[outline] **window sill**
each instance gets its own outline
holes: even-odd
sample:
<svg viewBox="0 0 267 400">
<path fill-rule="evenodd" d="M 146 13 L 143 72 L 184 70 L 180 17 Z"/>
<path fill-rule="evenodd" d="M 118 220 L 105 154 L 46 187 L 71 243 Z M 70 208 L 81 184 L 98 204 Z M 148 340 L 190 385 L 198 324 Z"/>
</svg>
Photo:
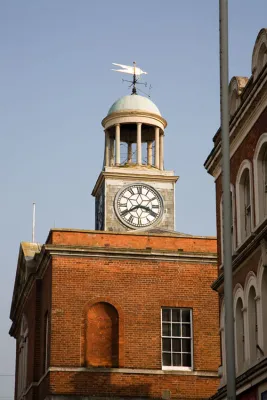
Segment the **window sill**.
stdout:
<svg viewBox="0 0 267 400">
<path fill-rule="evenodd" d="M 193 369 L 189 367 L 183 367 L 167 366 L 162 366 L 162 370 L 165 371 L 163 370 L 170 371 L 193 371 Z"/>
</svg>

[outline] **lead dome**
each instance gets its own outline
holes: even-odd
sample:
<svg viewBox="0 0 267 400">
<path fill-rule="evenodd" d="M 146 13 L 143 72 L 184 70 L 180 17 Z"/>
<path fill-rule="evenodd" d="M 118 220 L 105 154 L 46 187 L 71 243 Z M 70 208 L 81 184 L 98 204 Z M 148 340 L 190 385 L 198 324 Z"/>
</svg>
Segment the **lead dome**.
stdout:
<svg viewBox="0 0 267 400">
<path fill-rule="evenodd" d="M 127 95 L 120 98 L 115 102 L 114 103 L 110 108 L 107 115 L 109 115 L 115 112 L 130 110 L 134 110 L 143 111 L 161 116 L 161 114 L 158 108 L 149 98 L 141 96 L 142 95 L 136 95 L 132 94 L 134 95 Z"/>
</svg>

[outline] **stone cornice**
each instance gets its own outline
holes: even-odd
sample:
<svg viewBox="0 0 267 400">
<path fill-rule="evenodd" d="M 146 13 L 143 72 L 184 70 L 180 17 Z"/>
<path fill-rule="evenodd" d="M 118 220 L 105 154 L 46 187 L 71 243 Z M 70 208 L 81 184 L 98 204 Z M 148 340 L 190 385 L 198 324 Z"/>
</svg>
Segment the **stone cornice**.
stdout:
<svg viewBox="0 0 267 400">
<path fill-rule="evenodd" d="M 72 372 L 76 373 L 80 372 L 87 373 L 106 373 L 133 374 L 156 375 L 174 375 L 191 376 L 195 376 L 210 377 L 218 378 L 218 374 L 217 371 L 207 371 L 197 370 L 189 371 L 181 370 L 177 369 L 169 370 L 146 369 L 128 368 L 106 368 L 92 367 L 88 368 L 82 367 L 52 367 L 52 365 L 49 369 L 50 372 Z"/>
<path fill-rule="evenodd" d="M 157 250 L 149 248 L 147 249 L 117 248 L 107 248 L 83 246 L 50 245 L 44 245 L 46 251 L 52 256 L 83 257 L 99 258 L 100 257 L 105 258 L 128 259 L 146 259 L 168 261 L 175 261 L 188 263 L 209 264 L 213 264 L 217 265 L 217 254 L 205 252 L 205 253 L 196 252 L 196 253 L 176 250 L 176 252 L 167 250 Z"/>
<path fill-rule="evenodd" d="M 186 236 L 183 234 L 179 234 L 179 232 L 168 232 L 168 234 L 157 233 L 146 231 L 133 231 L 119 232 L 105 231 L 89 230 L 85 229 L 63 228 L 52 228 L 49 233 L 48 237 L 47 242 L 50 237 L 51 233 L 56 232 L 70 232 L 94 234 L 105 235 L 109 236 L 112 235 L 116 236 L 121 235 L 125 236 L 126 235 L 142 236 L 157 237 L 163 237 L 180 238 L 178 237 L 185 239 L 202 239 L 217 240 L 217 236 L 210 236 L 190 235 Z"/>
<path fill-rule="evenodd" d="M 259 116 L 258 114 L 259 110 L 258 106 L 260 102 L 265 106 L 266 100 L 266 92 L 265 88 L 267 81 L 267 66 L 259 76 L 247 97 L 244 100 L 233 116 L 230 121 L 230 150 L 231 156 L 233 155 L 240 142 L 244 139 L 249 132 L 251 128 L 247 128 L 246 125 L 253 126 Z M 211 151 L 204 164 L 204 166 L 209 173 L 216 177 L 219 175 L 217 165 L 221 155 L 221 138 Z M 215 141 L 221 131 L 221 128 L 219 128 L 213 140 Z M 253 107 L 256 103 L 257 107 Z M 255 117 L 255 110 L 257 114 Z"/>
<path fill-rule="evenodd" d="M 129 181 L 138 181 L 142 182 L 145 178 L 145 181 L 151 181 L 156 182 L 154 181 L 176 183 L 179 178 L 179 176 L 171 175 L 166 175 L 158 173 L 158 175 L 156 170 L 154 174 L 146 174 L 146 173 L 145 169 L 143 174 L 135 174 L 133 171 L 131 174 L 123 172 L 109 172 L 101 171 L 98 178 L 96 183 L 92 192 L 92 196 L 96 196 L 97 193 L 99 188 L 102 184 L 104 180 L 108 178 L 111 179 L 126 179 Z M 127 167 L 121 167 L 122 170 Z"/>
<path fill-rule="evenodd" d="M 163 124 L 163 125 L 165 129 L 167 125 L 167 121 L 164 118 L 157 114 L 152 113 L 140 110 L 123 110 L 125 111 L 120 111 L 114 112 L 111 114 L 105 117 L 102 121 L 102 125 L 104 128 L 107 124 L 108 123 L 113 121 L 111 120 L 115 120 L 118 118 L 127 116 L 128 117 L 132 117 L 130 116 L 137 117 L 146 117 L 151 118 L 158 121 Z"/>
<path fill-rule="evenodd" d="M 36 279 L 42 279 L 43 276 L 51 258 L 50 257 L 49 253 L 45 252 L 43 248 L 40 254 L 36 255 L 36 265 L 35 272 L 31 273 L 26 281 L 24 286 L 21 292 L 16 300 L 12 305 L 10 313 L 10 318 L 13 322 L 10 329 L 9 334 L 12 336 L 14 336 L 16 332 L 16 322 L 20 320 L 25 303 L 28 296 L 31 291 Z"/>
</svg>

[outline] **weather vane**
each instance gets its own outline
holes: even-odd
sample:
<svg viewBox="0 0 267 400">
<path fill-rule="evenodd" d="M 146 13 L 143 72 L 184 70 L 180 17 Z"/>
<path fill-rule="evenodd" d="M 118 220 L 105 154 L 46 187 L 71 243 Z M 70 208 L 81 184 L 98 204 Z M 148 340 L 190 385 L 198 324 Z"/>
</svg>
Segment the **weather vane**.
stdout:
<svg viewBox="0 0 267 400">
<path fill-rule="evenodd" d="M 130 87 L 132 87 L 132 94 L 137 94 L 137 90 L 136 86 L 137 84 L 141 84 L 145 85 L 145 88 L 147 86 L 147 82 L 139 82 L 139 77 L 144 74 L 146 75 L 147 73 L 140 68 L 136 66 L 136 62 L 133 62 L 133 66 L 129 66 L 121 64 L 116 63 L 112 63 L 113 65 L 121 67 L 123 69 L 111 69 L 114 71 L 129 74 L 133 75 L 133 77 L 132 81 L 126 80 L 123 79 L 123 81 L 129 82 L 131 83 Z M 149 97 L 151 96 L 149 95 L 148 95 Z M 151 90 L 151 85 L 150 88 Z"/>
</svg>

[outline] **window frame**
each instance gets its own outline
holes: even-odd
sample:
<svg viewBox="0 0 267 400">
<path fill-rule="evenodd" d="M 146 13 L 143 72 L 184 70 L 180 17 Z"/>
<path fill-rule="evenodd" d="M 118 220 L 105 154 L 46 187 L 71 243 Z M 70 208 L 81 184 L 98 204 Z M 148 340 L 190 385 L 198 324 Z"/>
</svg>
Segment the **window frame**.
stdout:
<svg viewBox="0 0 267 400">
<path fill-rule="evenodd" d="M 162 370 L 167 370 L 188 371 L 193 371 L 194 367 L 193 362 L 194 362 L 193 335 L 193 309 L 189 307 L 180 307 L 162 306 L 161 309 L 161 366 Z M 190 314 L 190 322 L 188 323 L 190 326 L 190 334 L 191 353 L 190 351 L 191 359 L 191 365 L 190 367 L 186 366 L 172 366 L 174 365 L 169 366 L 163 365 L 163 338 L 169 337 L 172 341 L 173 337 L 173 336 L 163 336 L 163 323 L 168 321 L 163 321 L 163 310 L 165 310 L 167 309 L 171 310 L 171 316 L 172 314 L 172 310 L 189 310 Z M 184 336 L 176 337 L 174 335 L 174 339 L 175 338 L 182 340 Z M 183 354 L 182 350 L 181 352 L 175 352 L 173 353 Z M 172 317 L 170 323 L 172 326 Z M 170 354 L 173 354 L 172 349 L 171 350 Z M 182 321 L 180 323 L 182 326 Z M 189 339 L 187 338 L 189 337 L 184 337 L 185 338 Z"/>
</svg>

